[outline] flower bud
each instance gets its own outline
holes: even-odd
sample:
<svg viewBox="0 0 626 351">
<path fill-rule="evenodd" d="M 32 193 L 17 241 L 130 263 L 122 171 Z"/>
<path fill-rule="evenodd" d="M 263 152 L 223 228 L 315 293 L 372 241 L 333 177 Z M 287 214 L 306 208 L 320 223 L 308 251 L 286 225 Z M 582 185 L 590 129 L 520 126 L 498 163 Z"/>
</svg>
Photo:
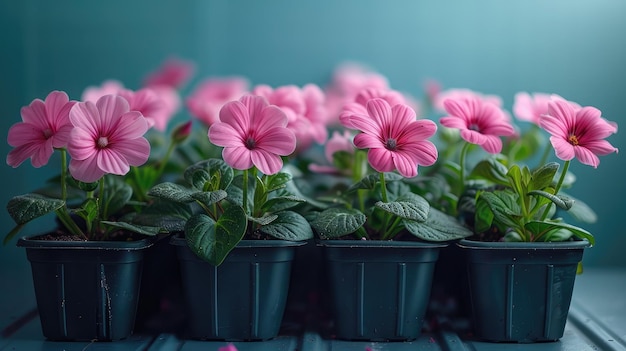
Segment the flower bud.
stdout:
<svg viewBox="0 0 626 351">
<path fill-rule="evenodd" d="M 174 129 L 171 135 L 172 141 L 177 144 L 181 143 L 187 139 L 191 133 L 192 122 L 191 120 L 187 122 L 179 125 Z"/>
</svg>

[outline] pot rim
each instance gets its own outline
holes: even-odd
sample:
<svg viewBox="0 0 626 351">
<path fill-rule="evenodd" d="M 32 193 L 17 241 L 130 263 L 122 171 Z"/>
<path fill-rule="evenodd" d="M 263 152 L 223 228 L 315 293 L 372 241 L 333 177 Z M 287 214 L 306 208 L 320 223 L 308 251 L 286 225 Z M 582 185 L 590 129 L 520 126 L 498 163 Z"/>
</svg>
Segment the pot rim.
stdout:
<svg viewBox="0 0 626 351">
<path fill-rule="evenodd" d="M 236 246 L 236 248 L 248 248 L 271 247 L 296 247 L 306 245 L 308 241 L 294 241 L 277 239 L 275 240 L 249 240 L 241 240 Z M 170 244 L 177 246 L 186 246 L 188 241 L 179 234 L 174 234 L 170 239 Z"/>
<path fill-rule="evenodd" d="M 550 250 L 573 249 L 582 249 L 592 247 L 592 246 L 588 240 L 579 240 L 555 242 L 491 242 L 463 239 L 456 243 L 457 246 L 464 249 L 526 249 L 546 249 Z"/>
<path fill-rule="evenodd" d="M 69 249 L 74 250 L 129 250 L 143 250 L 153 245 L 157 237 L 149 237 L 138 240 L 130 241 L 108 241 L 104 240 L 82 241 L 43 240 L 32 239 L 40 235 L 34 235 L 32 236 L 25 236 L 18 239 L 17 246 L 29 249 L 61 249 L 65 250 Z"/>
<path fill-rule="evenodd" d="M 424 248 L 443 248 L 449 246 L 449 243 L 445 242 L 431 242 L 411 241 L 363 240 L 347 240 L 325 239 L 317 239 L 317 246 L 339 248 L 387 248 L 391 247 L 401 249 Z"/>
</svg>

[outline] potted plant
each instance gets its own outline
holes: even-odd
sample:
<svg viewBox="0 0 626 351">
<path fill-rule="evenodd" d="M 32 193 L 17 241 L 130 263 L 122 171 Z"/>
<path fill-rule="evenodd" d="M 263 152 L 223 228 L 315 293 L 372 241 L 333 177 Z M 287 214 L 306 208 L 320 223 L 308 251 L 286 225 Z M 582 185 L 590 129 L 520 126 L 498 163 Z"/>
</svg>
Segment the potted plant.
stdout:
<svg viewBox="0 0 626 351">
<path fill-rule="evenodd" d="M 428 138 L 435 134 L 437 125 L 429 119 L 417 119 L 415 111 L 404 100 L 401 94 L 390 89 L 370 89 L 361 90 L 354 102 L 345 105 L 339 121 L 345 130 L 335 130 L 326 150 L 327 157 L 334 164 L 330 168 L 313 165 L 312 170 L 333 172 L 332 181 L 319 184 L 316 188 L 316 201 L 324 203 L 308 215 L 320 246 L 325 250 L 328 285 L 331 296 L 332 335 L 337 338 L 351 340 L 413 340 L 421 334 L 429 300 L 433 271 L 440 250 L 452 241 L 467 237 L 472 233 L 452 217 L 430 206 L 429 201 L 414 191 L 414 182 L 419 166 L 429 166 L 435 163 L 438 153 L 436 147 Z M 354 130 L 358 133 L 354 137 L 350 130 Z"/>
<path fill-rule="evenodd" d="M 160 232 L 160 227 L 135 224 L 133 220 L 144 204 L 136 199 L 136 194 L 126 178 L 132 168 L 139 167 L 148 161 L 151 149 L 150 144 L 144 136 L 152 123 L 149 116 L 140 113 L 140 107 L 131 96 L 124 97 L 119 94 L 103 94 L 92 101 L 72 102 L 64 91 L 52 91 L 44 101 L 37 99 L 21 109 L 22 121 L 13 125 L 8 132 L 8 143 L 15 148 L 7 155 L 7 163 L 15 168 L 30 158 L 32 165 L 37 168 L 46 165 L 55 150 L 60 154 L 61 175 L 52 179 L 46 186 L 32 193 L 13 197 L 7 204 L 7 210 L 17 224 L 5 237 L 5 245 L 30 221 L 53 212 L 59 225 L 40 235 L 20 238 L 17 245 L 25 248 L 31 265 L 40 319 L 44 336 L 53 340 L 116 340 L 128 337 L 133 331 L 141 276 L 144 251 L 153 244 L 150 238 Z"/>
<path fill-rule="evenodd" d="M 572 158 L 578 158 L 584 165 L 599 166 L 598 156 L 618 151 L 605 139 L 617 131 L 617 125 L 602 118 L 599 110 L 593 107 L 582 107 L 557 95 L 519 93 L 516 97 L 514 112 L 519 119 L 534 122 L 521 134 L 497 100 L 472 91 L 458 91 L 443 98 L 443 108 L 447 114 L 439 120 L 443 126 L 461 131 L 456 138 L 449 139 L 449 145 L 461 153 L 449 155 L 460 158 L 458 163 L 448 159 L 441 167 L 447 171 L 448 206 L 475 234 L 456 245 L 465 253 L 472 310 L 473 334 L 479 339 L 502 342 L 533 342 L 558 340 L 563 334 L 577 271 L 585 249 L 595 244 L 591 233 L 566 221 L 560 214 L 570 213 L 574 218 L 584 221 L 595 221 L 595 215 L 588 206 L 562 191 L 573 186 L 575 178 L 568 170 Z M 542 155 L 535 155 L 539 148 L 543 131 L 550 133 L 550 141 Z M 490 156 L 472 158 L 476 145 L 480 146 Z M 552 147 L 563 164 L 546 161 Z M 508 137 L 505 144 L 500 137 Z"/>
<path fill-rule="evenodd" d="M 184 337 L 208 340 L 264 340 L 274 338 L 279 332 L 286 303 L 291 267 L 295 248 L 313 236 L 310 226 L 305 218 L 293 209 L 305 200 L 288 191 L 287 185 L 291 180 L 291 174 L 282 171 L 283 161 L 281 157 L 293 152 L 296 145 L 295 134 L 287 127 L 287 117 L 285 112 L 261 96 L 246 94 L 238 100 L 227 102 L 219 111 L 219 120 L 210 125 L 208 136 L 214 146 L 222 147 L 222 158 L 212 158 L 194 163 L 186 169 L 181 181 L 159 183 L 147 193 L 157 199 L 142 215 L 159 216 L 159 223 L 178 233 L 171 241 L 177 248 L 181 265 L 185 301 L 189 318 L 189 331 Z"/>
</svg>

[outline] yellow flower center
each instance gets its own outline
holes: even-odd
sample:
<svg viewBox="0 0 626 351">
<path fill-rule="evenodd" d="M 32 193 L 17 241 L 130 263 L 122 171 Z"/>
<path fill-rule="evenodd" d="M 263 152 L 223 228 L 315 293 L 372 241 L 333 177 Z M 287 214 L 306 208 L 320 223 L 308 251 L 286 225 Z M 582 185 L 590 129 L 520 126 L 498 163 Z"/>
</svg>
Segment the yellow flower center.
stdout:
<svg viewBox="0 0 626 351">
<path fill-rule="evenodd" d="M 579 145 L 579 141 L 576 135 L 572 134 L 573 135 L 570 135 L 568 139 L 569 143 L 575 146 L 577 146 Z"/>
</svg>

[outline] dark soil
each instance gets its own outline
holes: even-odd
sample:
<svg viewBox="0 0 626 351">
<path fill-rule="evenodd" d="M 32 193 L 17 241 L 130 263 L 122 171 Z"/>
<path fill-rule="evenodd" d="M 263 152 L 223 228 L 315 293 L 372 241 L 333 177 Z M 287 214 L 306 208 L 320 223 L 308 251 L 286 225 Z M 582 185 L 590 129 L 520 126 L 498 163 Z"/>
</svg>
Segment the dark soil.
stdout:
<svg viewBox="0 0 626 351">
<path fill-rule="evenodd" d="M 55 231 L 40 235 L 32 238 L 38 240 L 66 241 L 83 241 L 81 242 L 89 241 L 77 235 L 73 235 L 68 233 L 61 230 L 55 230 Z M 117 231 L 112 233 L 106 237 L 96 238 L 90 241 L 134 241 L 143 239 L 145 236 L 140 234 L 124 231 Z"/>
</svg>

